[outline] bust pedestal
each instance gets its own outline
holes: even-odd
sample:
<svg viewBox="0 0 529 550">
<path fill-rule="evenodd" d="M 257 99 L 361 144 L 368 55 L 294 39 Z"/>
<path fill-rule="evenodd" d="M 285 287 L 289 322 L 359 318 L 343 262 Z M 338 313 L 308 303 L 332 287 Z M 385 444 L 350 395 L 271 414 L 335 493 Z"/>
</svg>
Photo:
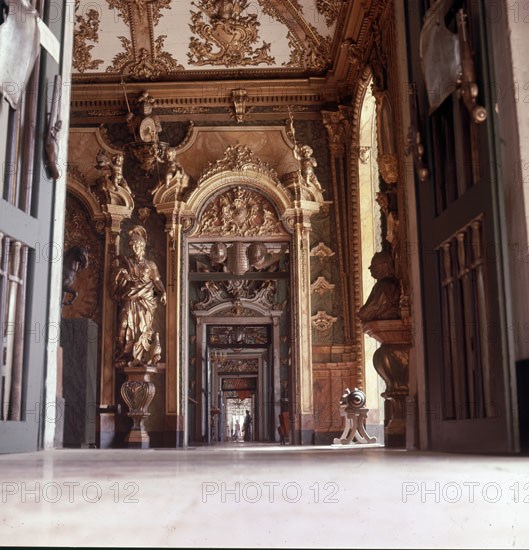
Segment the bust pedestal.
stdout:
<svg viewBox="0 0 529 550">
<path fill-rule="evenodd" d="M 363 324 L 363 332 L 374 338 L 382 344 L 373 356 L 373 363 L 376 371 L 386 383 L 386 391 L 381 394 L 385 401 L 385 415 L 384 423 L 385 445 L 389 447 L 404 447 L 406 442 L 406 399 L 409 392 L 408 379 L 409 352 L 411 345 L 411 330 L 409 318 L 407 319 L 370 321 Z"/>
<path fill-rule="evenodd" d="M 146 417 L 150 415 L 148 409 L 155 395 L 155 386 L 151 379 L 152 376 L 158 372 L 156 366 L 143 364 L 132 367 L 127 366 L 120 369 L 126 375 L 126 380 L 121 387 L 121 395 L 129 409 L 128 415 L 133 421 L 133 425 L 125 440 L 125 442 L 129 448 L 149 448 L 150 444 L 150 438 L 144 424 Z"/>
</svg>

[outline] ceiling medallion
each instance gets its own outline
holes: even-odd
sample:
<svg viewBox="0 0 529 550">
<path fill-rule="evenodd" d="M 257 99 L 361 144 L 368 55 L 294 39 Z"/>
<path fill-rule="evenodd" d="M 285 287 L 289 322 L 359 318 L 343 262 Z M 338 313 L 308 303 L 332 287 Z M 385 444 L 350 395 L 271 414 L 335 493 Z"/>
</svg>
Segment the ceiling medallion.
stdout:
<svg viewBox="0 0 529 550">
<path fill-rule="evenodd" d="M 275 59 L 269 55 L 270 44 L 265 42 L 260 48 L 254 48 L 255 43 L 259 40 L 257 14 L 241 14 L 250 5 L 248 0 L 199 0 L 191 3 L 200 10 L 192 13 L 191 31 L 195 35 L 190 40 L 188 56 L 190 64 L 199 65 L 223 65 L 227 67 L 246 66 L 254 66 L 264 63 L 270 65 L 275 63 Z M 204 15 L 209 22 L 204 21 Z"/>
</svg>

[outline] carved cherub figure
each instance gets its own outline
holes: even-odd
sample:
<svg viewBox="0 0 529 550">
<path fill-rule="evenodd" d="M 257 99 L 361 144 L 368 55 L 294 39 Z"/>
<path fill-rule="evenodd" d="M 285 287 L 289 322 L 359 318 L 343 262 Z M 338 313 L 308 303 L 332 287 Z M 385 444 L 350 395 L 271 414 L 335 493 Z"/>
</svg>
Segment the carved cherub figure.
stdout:
<svg viewBox="0 0 529 550">
<path fill-rule="evenodd" d="M 125 179 L 123 176 L 123 172 L 124 156 L 122 153 L 117 153 L 112 157 L 112 161 L 110 165 L 111 173 L 110 180 L 113 186 L 115 191 L 118 191 L 120 185 L 132 195 L 132 192 Z"/>
<path fill-rule="evenodd" d="M 301 174 L 307 186 L 313 186 L 320 190 L 322 189 L 314 170 L 317 165 L 317 161 L 313 156 L 313 149 L 308 145 L 296 146 L 294 149 L 294 157 L 300 162 Z"/>
<path fill-rule="evenodd" d="M 177 151 L 175 147 L 167 147 L 165 150 L 164 156 L 161 160 L 165 165 L 165 169 L 163 177 L 157 186 L 153 189 L 152 194 L 154 195 L 160 188 L 163 184 L 167 190 L 171 185 L 176 183 L 176 188 L 175 195 L 178 200 L 183 191 L 189 186 L 189 176 L 184 171 L 182 166 L 177 161 Z"/>
</svg>

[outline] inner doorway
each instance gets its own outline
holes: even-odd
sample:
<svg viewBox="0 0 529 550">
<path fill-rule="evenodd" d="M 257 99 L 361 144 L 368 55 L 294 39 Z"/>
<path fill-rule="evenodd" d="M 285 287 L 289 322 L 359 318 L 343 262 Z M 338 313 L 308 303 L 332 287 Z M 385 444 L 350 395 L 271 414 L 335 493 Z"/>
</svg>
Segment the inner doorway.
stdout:
<svg viewBox="0 0 529 550">
<path fill-rule="evenodd" d="M 274 413 L 273 337 L 270 325 L 245 326 L 239 325 L 212 325 L 207 327 L 206 350 L 205 356 L 209 358 L 206 379 L 205 405 L 210 409 L 204 416 L 210 423 L 210 432 L 208 442 L 236 442 L 267 441 L 274 440 Z M 248 421 L 246 411 L 250 414 Z"/>
</svg>

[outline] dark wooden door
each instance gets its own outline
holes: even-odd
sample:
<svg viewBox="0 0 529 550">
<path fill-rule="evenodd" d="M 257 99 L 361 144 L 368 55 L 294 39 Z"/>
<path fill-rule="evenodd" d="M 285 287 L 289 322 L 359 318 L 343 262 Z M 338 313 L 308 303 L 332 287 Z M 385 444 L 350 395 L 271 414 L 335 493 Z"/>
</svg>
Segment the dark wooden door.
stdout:
<svg viewBox="0 0 529 550">
<path fill-rule="evenodd" d="M 0 453 L 34 451 L 42 447 L 45 421 L 61 411 L 55 411 L 55 393 L 45 396 L 46 358 L 49 322 L 50 271 L 52 263 L 62 259 L 55 256 L 57 247 L 52 243 L 53 212 L 55 197 L 55 182 L 45 166 L 44 142 L 53 105 L 58 103 L 58 96 L 53 97 L 55 76 L 61 72 L 61 51 L 60 42 L 65 32 L 73 32 L 70 22 L 64 26 L 54 15 L 51 27 L 40 23 L 40 38 L 35 40 L 39 54 L 20 101 L 14 108 L 0 94 L 0 159 L 3 172 L 0 187 L 0 398 Z M 34 0 L 32 4 L 43 19 L 48 20 L 45 0 Z M 21 18 L 14 4 L 9 14 L 3 13 L 0 23 L 4 24 L 12 18 Z M 13 63 L 21 63 L 20 59 L 14 58 Z"/>
<path fill-rule="evenodd" d="M 430 447 L 435 450 L 482 452 L 511 452 L 517 450 L 517 439 L 513 424 L 513 366 L 509 356 L 504 282 L 505 278 L 503 232 L 504 222 L 496 162 L 494 113 L 491 83 L 494 79 L 488 56 L 487 3 L 473 0 L 417 0 L 407 3 L 408 43 L 410 66 L 410 80 L 415 86 L 418 108 L 416 125 L 421 134 L 425 151 L 424 160 L 430 173 L 428 178 L 417 178 L 421 257 L 427 405 Z M 433 49 L 437 54 L 433 75 L 439 77 L 443 56 L 438 53 L 458 36 L 457 49 L 465 63 L 465 50 L 469 55 L 463 80 L 469 86 L 452 88 L 441 82 L 434 86 L 425 74 L 433 60 L 425 58 L 425 42 L 433 39 L 422 31 L 432 10 L 436 10 L 437 25 L 444 25 L 453 36 L 445 35 Z M 464 100 L 474 90 L 478 91 L 474 106 Z"/>
</svg>

